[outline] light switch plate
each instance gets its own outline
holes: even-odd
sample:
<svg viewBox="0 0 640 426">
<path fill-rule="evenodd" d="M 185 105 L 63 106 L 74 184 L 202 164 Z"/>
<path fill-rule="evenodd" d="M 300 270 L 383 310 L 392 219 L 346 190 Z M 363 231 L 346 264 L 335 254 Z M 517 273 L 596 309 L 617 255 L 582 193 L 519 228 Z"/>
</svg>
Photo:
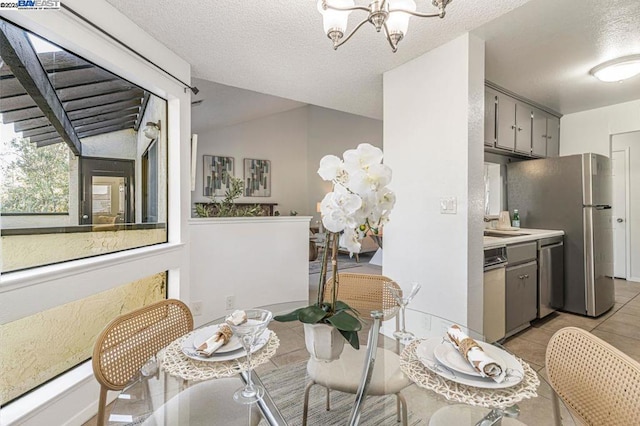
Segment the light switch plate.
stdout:
<svg viewBox="0 0 640 426">
<path fill-rule="evenodd" d="M 457 214 L 457 198 L 455 197 L 444 197 L 440 199 L 440 210 L 441 214 Z"/>
</svg>

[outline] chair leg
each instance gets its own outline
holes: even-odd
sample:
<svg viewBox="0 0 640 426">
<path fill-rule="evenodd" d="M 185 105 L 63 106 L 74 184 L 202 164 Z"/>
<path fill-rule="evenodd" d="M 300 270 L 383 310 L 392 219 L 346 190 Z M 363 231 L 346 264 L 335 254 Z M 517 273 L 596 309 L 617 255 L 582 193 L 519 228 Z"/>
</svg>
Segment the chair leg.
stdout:
<svg viewBox="0 0 640 426">
<path fill-rule="evenodd" d="M 326 411 L 330 411 L 330 388 L 327 387 L 326 390 Z"/>
<path fill-rule="evenodd" d="M 100 387 L 99 403 L 97 419 L 97 426 L 105 426 L 105 414 L 106 406 L 107 392 L 107 388 L 103 386 Z"/>
<path fill-rule="evenodd" d="M 397 403 L 397 422 L 400 423 L 401 421 L 403 426 L 407 426 L 408 422 L 407 406 L 406 401 L 404 397 L 401 393 L 396 393 Z"/>
<path fill-rule="evenodd" d="M 553 389 L 552 391 L 552 403 L 554 419 L 554 425 L 557 426 L 562 426 L 562 421 L 560 407 L 560 402 L 559 398 L 557 394 Z"/>
<path fill-rule="evenodd" d="M 313 381 L 310 381 L 306 387 L 305 390 L 304 398 L 303 413 L 302 426 L 306 426 L 307 422 L 308 411 L 309 395 L 311 387 L 315 384 L 317 384 Z"/>
</svg>

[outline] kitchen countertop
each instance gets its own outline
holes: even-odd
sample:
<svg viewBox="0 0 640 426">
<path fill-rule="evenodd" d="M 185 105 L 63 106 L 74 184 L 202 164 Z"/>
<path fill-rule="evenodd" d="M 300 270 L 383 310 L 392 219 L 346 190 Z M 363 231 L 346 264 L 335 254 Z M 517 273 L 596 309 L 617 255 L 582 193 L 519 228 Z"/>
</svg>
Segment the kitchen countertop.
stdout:
<svg viewBox="0 0 640 426">
<path fill-rule="evenodd" d="M 486 229 L 489 231 L 507 235 L 512 234 L 517 234 L 513 236 L 505 238 L 499 237 L 484 236 L 484 249 L 503 247 L 510 244 L 534 241 L 545 238 L 564 235 L 564 231 L 560 230 L 551 230 L 535 229 L 521 228 L 517 230 L 512 230 Z M 525 233 L 529 235 L 516 235 Z"/>
</svg>

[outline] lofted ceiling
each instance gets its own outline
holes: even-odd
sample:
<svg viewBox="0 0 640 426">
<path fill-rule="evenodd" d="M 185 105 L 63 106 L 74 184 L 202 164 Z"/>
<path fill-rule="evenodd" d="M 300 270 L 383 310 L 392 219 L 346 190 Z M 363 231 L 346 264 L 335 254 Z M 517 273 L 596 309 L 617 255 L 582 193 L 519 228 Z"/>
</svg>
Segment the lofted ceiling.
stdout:
<svg viewBox="0 0 640 426">
<path fill-rule="evenodd" d="M 193 77 L 204 79 L 218 83 L 378 119 L 382 119 L 382 74 L 462 34 L 480 26 L 527 2 L 529 0 L 454 0 L 447 8 L 447 17 L 426 19 L 412 18 L 407 36 L 400 44 L 398 52 L 392 53 L 384 36 L 367 23 L 342 47 L 334 51 L 322 28 L 322 17 L 316 9 L 316 0 L 253 0 L 249 1 L 225 0 L 190 2 L 187 7 L 168 0 L 106 0 L 139 26 L 191 64 Z M 432 12 L 436 10 L 428 0 L 418 0 L 418 10 Z M 349 19 L 349 28 L 353 28 L 363 17 L 361 12 L 353 12 Z M 358 0 L 356 4 L 366 4 L 365 0 Z"/>
<path fill-rule="evenodd" d="M 198 133 L 212 129 L 236 124 L 283 112 L 307 105 L 303 103 L 252 91 L 232 87 L 196 78 L 192 82 L 199 90 L 199 94 L 192 96 L 192 131 Z"/>
<path fill-rule="evenodd" d="M 503 0 L 493 1 L 455 0 L 448 6 L 445 20 L 412 18 L 406 39 L 401 42 L 398 53 L 391 52 L 384 37 L 367 24 L 345 45 L 335 52 L 322 31 L 322 16 L 316 11 L 315 0 L 281 1 L 270 0 L 198 2 L 181 9 L 166 0 L 107 0 L 141 27 L 191 64 L 194 80 L 199 88 L 207 87 L 200 79 L 216 82 L 207 90 L 214 97 L 198 95 L 195 99 L 206 99 L 200 109 L 194 109 L 194 119 L 212 112 L 221 115 L 215 125 L 226 125 L 289 109 L 285 99 L 316 105 L 378 119 L 382 119 L 382 74 L 468 31 L 486 40 L 486 79 L 563 114 L 634 100 L 640 97 L 640 76 L 622 83 L 601 83 L 587 73 L 597 64 L 619 56 L 640 53 L 640 0 Z M 429 0 L 418 0 L 418 10 L 432 10 Z M 353 27 L 360 17 L 356 11 L 350 16 L 349 27 Z M 234 91 L 233 86 L 251 91 Z M 277 96 L 271 100 L 262 94 Z M 258 112 L 260 104 L 265 112 Z"/>
</svg>

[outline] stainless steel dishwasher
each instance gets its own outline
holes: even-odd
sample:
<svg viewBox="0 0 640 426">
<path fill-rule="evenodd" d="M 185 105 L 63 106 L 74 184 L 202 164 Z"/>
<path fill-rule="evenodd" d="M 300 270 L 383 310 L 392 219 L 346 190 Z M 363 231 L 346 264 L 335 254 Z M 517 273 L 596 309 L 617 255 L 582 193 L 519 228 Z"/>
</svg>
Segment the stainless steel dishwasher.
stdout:
<svg viewBox="0 0 640 426">
<path fill-rule="evenodd" d="M 484 249 L 483 302 L 483 334 L 487 342 L 495 342 L 505 337 L 505 269 L 507 261 L 506 248 L 504 247 Z"/>
<path fill-rule="evenodd" d="M 538 277 L 538 318 L 543 318 L 558 309 L 562 308 L 564 304 L 564 253 L 563 236 L 559 236 L 542 239 L 538 241 L 538 264 L 539 270 Z"/>
</svg>

